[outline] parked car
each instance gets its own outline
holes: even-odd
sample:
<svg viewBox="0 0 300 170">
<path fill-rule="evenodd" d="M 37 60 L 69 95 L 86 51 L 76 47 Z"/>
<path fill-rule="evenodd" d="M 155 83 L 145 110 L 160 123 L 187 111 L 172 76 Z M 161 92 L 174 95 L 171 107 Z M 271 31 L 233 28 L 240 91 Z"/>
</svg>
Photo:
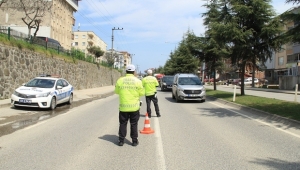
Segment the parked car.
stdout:
<svg viewBox="0 0 300 170">
<path fill-rule="evenodd" d="M 209 78 L 211 79 L 204 79 L 204 82 L 214 82 L 214 78 Z M 216 83 L 217 82 L 220 80 L 216 79 Z"/>
<path fill-rule="evenodd" d="M 244 85 L 252 85 L 252 78 L 245 78 L 244 81 Z M 254 84 L 259 83 L 259 80 L 256 78 L 254 78 Z M 241 82 L 239 82 L 239 85 L 241 85 Z"/>
<path fill-rule="evenodd" d="M 46 46 L 46 45 L 51 48 L 56 49 L 58 48 L 63 49 L 63 48 L 60 43 L 60 42 L 54 39 L 47 37 L 40 36 L 36 36 L 34 40 L 33 39 L 34 43 L 44 46 Z"/>
<path fill-rule="evenodd" d="M 182 100 L 196 100 L 201 102 L 205 102 L 206 98 L 206 90 L 198 76 L 197 76 L 193 74 L 176 74 L 174 77 L 174 79 L 172 89 L 172 98 L 179 102 Z"/>
<path fill-rule="evenodd" d="M 172 87 L 174 76 L 169 76 L 169 75 L 167 76 L 163 76 L 161 79 L 160 83 L 161 85 L 160 84 L 161 90 L 161 91 L 168 90 L 172 90 Z"/>
<path fill-rule="evenodd" d="M 15 107 L 25 107 L 46 108 L 50 108 L 51 110 L 55 109 L 57 104 L 66 103 L 71 104 L 73 100 L 73 86 L 66 80 L 62 78 L 55 76 L 46 75 L 42 75 L 33 79 L 28 82 L 23 84 L 21 87 L 17 88 L 11 96 L 11 104 Z"/>
</svg>

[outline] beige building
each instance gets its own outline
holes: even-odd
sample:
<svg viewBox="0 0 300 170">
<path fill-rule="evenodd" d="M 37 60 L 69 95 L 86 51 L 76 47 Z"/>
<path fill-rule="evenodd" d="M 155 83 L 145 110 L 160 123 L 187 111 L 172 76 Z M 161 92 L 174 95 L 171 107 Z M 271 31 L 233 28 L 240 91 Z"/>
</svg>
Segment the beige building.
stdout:
<svg viewBox="0 0 300 170">
<path fill-rule="evenodd" d="M 289 43 L 282 46 L 282 50 L 278 52 L 275 52 L 271 61 L 266 62 L 265 64 L 267 68 L 265 72 L 265 76 L 271 83 L 278 84 L 279 82 L 279 77 L 282 76 L 296 76 L 300 75 L 300 44 L 298 43 Z M 296 25 L 298 24 L 291 21 L 288 21 L 284 27 L 285 32 L 286 31 L 292 28 Z M 293 10 L 295 11 L 293 12 L 298 13 L 300 9 L 297 8 Z"/>
<path fill-rule="evenodd" d="M 89 54 L 89 52 L 87 50 L 87 48 L 93 46 L 100 47 L 102 51 L 106 52 L 107 48 L 107 44 L 99 37 L 92 31 L 75 31 L 73 32 L 74 38 L 72 45 L 73 48 L 78 49 L 85 53 L 85 54 Z M 103 59 L 103 57 L 100 57 L 100 63 Z"/>
<path fill-rule="evenodd" d="M 52 7 L 50 12 L 46 13 L 44 17 L 40 18 L 41 22 L 40 27 L 38 31 L 37 36 L 42 36 L 52 38 L 60 42 L 61 45 L 66 49 L 71 49 L 71 45 L 73 37 L 72 28 L 75 23 L 75 19 L 73 15 L 78 9 L 78 0 L 48 0 L 48 3 L 52 3 Z M 28 29 L 24 22 L 23 22 L 21 18 L 24 17 L 24 12 L 22 10 L 14 8 L 8 3 L 6 3 L 1 6 L 0 15 L 0 20 L 1 26 L 9 27 L 15 30 L 23 33 L 28 34 Z M 31 31 L 31 35 L 33 35 L 35 31 L 34 27 Z"/>
<path fill-rule="evenodd" d="M 123 60 L 124 58 L 123 63 L 123 64 L 124 69 L 127 65 L 132 64 L 132 54 L 131 54 L 126 51 L 121 51 L 119 52 L 123 54 Z"/>
</svg>

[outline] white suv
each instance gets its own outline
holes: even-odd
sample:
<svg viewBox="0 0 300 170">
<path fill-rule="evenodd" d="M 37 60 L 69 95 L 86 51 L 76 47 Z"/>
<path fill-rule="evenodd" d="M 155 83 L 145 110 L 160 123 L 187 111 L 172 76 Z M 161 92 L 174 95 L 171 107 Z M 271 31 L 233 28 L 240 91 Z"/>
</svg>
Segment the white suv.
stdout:
<svg viewBox="0 0 300 170">
<path fill-rule="evenodd" d="M 196 100 L 201 102 L 205 102 L 206 98 L 206 90 L 198 76 L 197 76 L 193 74 L 180 74 L 175 74 L 172 89 L 172 98 L 177 100 L 176 101 L 178 102 L 182 100 Z"/>
</svg>

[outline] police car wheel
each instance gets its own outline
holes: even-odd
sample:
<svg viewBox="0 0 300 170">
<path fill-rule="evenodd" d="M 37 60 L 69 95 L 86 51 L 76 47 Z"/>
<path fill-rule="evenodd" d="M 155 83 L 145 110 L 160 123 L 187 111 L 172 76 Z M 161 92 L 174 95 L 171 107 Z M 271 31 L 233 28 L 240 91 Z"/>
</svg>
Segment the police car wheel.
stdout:
<svg viewBox="0 0 300 170">
<path fill-rule="evenodd" d="M 70 106 L 73 102 L 73 94 L 70 94 L 68 103 Z"/>
<path fill-rule="evenodd" d="M 56 107 L 56 100 L 54 96 L 51 100 L 50 107 L 51 110 L 54 110 Z"/>
</svg>

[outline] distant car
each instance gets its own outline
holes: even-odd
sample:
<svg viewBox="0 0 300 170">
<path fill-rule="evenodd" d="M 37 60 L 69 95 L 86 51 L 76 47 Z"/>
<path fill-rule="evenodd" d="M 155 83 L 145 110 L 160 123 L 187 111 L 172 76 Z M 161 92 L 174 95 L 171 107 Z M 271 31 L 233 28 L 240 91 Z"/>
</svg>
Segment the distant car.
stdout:
<svg viewBox="0 0 300 170">
<path fill-rule="evenodd" d="M 174 76 L 163 76 L 161 79 L 160 83 L 161 85 L 160 84 L 161 90 L 161 91 L 170 90 L 172 90 L 172 87 Z"/>
<path fill-rule="evenodd" d="M 176 74 L 174 77 L 174 79 L 172 89 L 172 98 L 179 102 L 182 100 L 194 100 L 202 102 L 205 102 L 206 98 L 206 90 L 198 76 L 197 76 L 194 74 Z"/>
<path fill-rule="evenodd" d="M 252 78 L 247 78 L 245 79 L 244 80 L 244 85 L 252 85 Z M 256 78 L 254 78 L 254 84 L 259 83 L 259 80 Z M 241 82 L 239 82 L 239 85 L 241 85 Z"/>
<path fill-rule="evenodd" d="M 60 42 L 52 38 L 40 36 L 36 36 L 33 42 L 35 42 L 37 44 L 45 46 L 46 45 L 51 48 L 55 49 L 60 48 L 62 49 L 63 48 L 60 43 Z"/>
<path fill-rule="evenodd" d="M 44 108 L 48 108 L 52 110 L 55 109 L 57 104 L 66 103 L 71 104 L 73 101 L 73 86 L 66 80 L 62 78 L 54 77 L 50 77 L 50 75 L 45 76 L 40 76 L 33 79 L 26 83 L 24 83 L 21 87 L 17 88 L 11 96 L 11 104 L 15 107 L 27 107 Z"/>
</svg>

